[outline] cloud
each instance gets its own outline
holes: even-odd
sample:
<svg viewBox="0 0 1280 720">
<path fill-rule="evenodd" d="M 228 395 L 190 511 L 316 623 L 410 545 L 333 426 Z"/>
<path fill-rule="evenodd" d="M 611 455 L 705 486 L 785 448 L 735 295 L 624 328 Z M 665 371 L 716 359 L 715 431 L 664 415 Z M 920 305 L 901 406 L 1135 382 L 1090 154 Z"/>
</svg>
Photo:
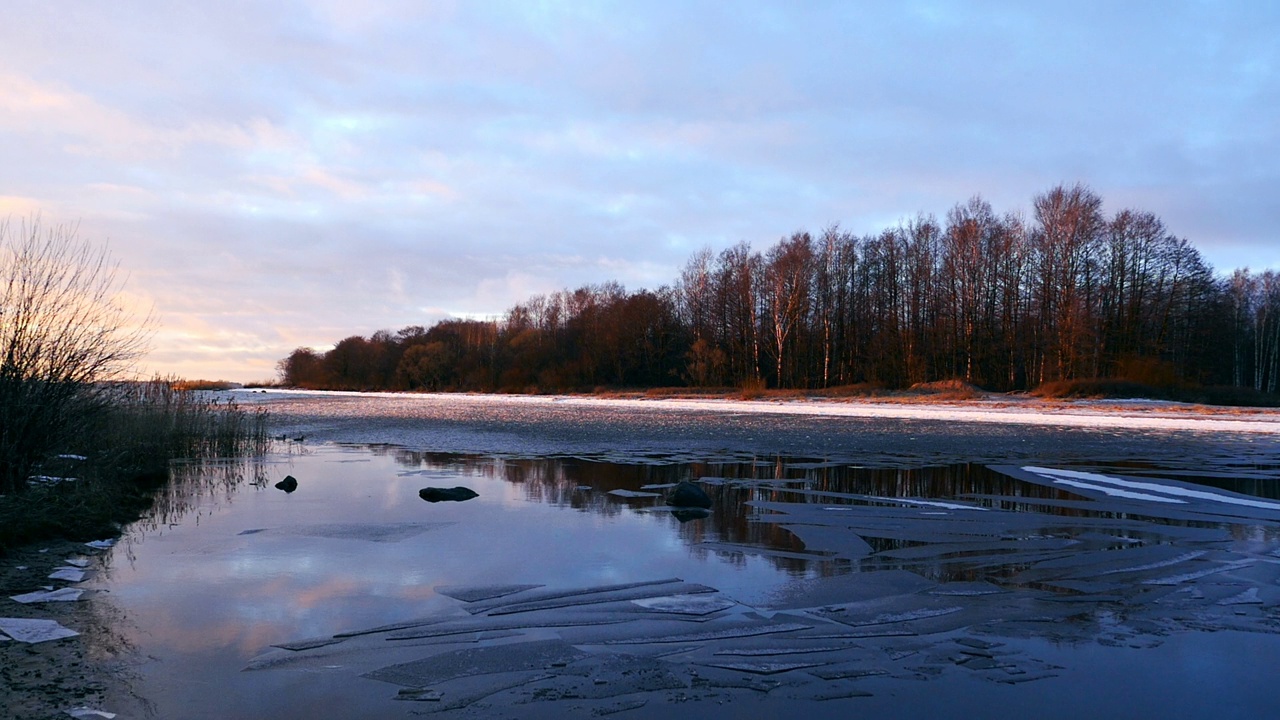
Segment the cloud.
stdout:
<svg viewBox="0 0 1280 720">
<path fill-rule="evenodd" d="M 1000 211 L 1026 211 L 1034 194 L 1060 182 L 1089 182 L 1112 210 L 1131 206 L 1158 212 L 1172 232 L 1189 237 L 1218 269 L 1280 267 L 1274 228 L 1280 225 L 1280 143 L 1275 75 L 1280 11 L 1263 3 L 1220 6 L 1170 2 L 1158 13 L 1132 5 L 737 3 L 638 4 L 343 2 L 263 4 L 120 3 L 61 7 L 18 0 L 0 31 L 0 214 L 79 223 L 83 237 L 109 242 L 139 294 L 152 298 L 164 328 L 150 362 L 206 376 L 253 379 L 298 344 L 324 346 L 348 335 L 470 314 L 493 315 L 533 294 L 615 279 L 634 289 L 671 282 L 692 251 L 747 241 L 763 246 L 798 229 L 816 230 L 833 223 L 867 234 L 920 212 L 937 214 L 979 192 Z"/>
</svg>

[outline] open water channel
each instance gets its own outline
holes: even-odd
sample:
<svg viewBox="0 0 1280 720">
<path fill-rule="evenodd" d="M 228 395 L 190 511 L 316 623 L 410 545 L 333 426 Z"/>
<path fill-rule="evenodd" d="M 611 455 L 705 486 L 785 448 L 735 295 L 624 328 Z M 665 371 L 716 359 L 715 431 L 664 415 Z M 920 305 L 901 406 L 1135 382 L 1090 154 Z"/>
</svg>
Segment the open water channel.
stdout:
<svg viewBox="0 0 1280 720">
<path fill-rule="evenodd" d="M 773 717 L 791 711 L 818 718 L 867 713 L 874 717 L 1275 717 L 1280 707 L 1273 680 L 1280 655 L 1280 445 L 1275 434 L 1186 428 L 1149 430 L 768 414 L 484 398 L 245 394 L 239 401 L 268 403 L 280 440 L 275 453 L 258 461 L 177 466 L 175 492 L 150 519 L 129 527 L 91 583 L 137 656 L 133 689 L 160 718 L 602 717 Z M 708 515 L 671 512 L 662 495 L 681 479 L 697 482 L 714 501 Z M 420 488 L 458 486 L 479 494 L 466 502 L 424 502 Z M 298 479 L 292 493 L 274 487 L 287 475 Z"/>
</svg>

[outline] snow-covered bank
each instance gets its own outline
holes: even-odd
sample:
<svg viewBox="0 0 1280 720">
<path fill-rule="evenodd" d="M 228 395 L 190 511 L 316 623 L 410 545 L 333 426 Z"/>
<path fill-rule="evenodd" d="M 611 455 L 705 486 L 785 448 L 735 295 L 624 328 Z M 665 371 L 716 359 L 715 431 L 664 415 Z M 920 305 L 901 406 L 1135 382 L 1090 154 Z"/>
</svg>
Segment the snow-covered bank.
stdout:
<svg viewBox="0 0 1280 720">
<path fill-rule="evenodd" d="M 648 398 L 638 399 L 583 396 L 543 396 L 482 394 L 374 393 L 370 392 L 271 390 L 265 396 L 275 394 L 412 399 L 425 403 L 469 403 L 511 407 L 548 405 L 625 409 L 634 408 L 767 415 L 797 415 L 815 417 L 872 418 L 1112 429 L 1179 430 L 1280 435 L 1280 410 L 1266 409 L 1213 407 L 1149 400 L 1051 401 L 1028 399 L 977 400 L 947 403 L 912 402 L 908 403 L 816 399 L 756 400 Z"/>
</svg>

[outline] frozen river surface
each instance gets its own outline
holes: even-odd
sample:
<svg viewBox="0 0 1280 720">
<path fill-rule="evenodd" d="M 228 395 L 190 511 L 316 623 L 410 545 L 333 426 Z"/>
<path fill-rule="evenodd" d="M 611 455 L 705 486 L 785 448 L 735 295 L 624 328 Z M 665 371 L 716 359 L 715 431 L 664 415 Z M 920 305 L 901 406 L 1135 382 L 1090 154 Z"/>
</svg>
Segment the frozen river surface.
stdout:
<svg viewBox="0 0 1280 720">
<path fill-rule="evenodd" d="M 1069 717 L 1258 718 L 1280 713 L 1272 680 L 1280 653 L 1280 451 L 1269 415 L 1238 424 L 1152 423 L 1139 411 L 1131 422 L 1018 420 L 1000 423 L 913 411 L 897 416 L 835 416 L 733 405 L 715 407 L 492 398 L 321 396 L 268 393 L 240 396 L 272 408 L 279 451 L 261 462 L 177 468 L 180 489 L 152 520 L 132 526 L 93 582 L 139 656 L 134 689 L 161 718 L 601 717 L 771 717 L 796 711 L 810 717 Z M 709 514 L 671 512 L 662 495 L 679 480 L 697 481 L 713 501 Z M 420 488 L 458 486 L 479 494 L 467 502 L 423 502 Z M 288 474 L 298 479 L 293 493 L 273 487 Z"/>
</svg>

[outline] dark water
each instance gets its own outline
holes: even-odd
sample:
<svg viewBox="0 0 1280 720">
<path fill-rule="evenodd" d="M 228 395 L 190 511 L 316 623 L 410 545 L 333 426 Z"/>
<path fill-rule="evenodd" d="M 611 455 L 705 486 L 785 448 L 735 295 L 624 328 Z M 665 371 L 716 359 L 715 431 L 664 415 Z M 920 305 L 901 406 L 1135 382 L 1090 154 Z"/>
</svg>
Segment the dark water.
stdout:
<svg viewBox="0 0 1280 720">
<path fill-rule="evenodd" d="M 672 716 L 761 717 L 794 708 L 819 718 L 865 711 L 892 717 L 982 716 L 1000 709 L 1044 717 L 1267 717 L 1280 706 L 1259 684 L 1280 657 L 1280 454 L 1270 437 L 935 426 L 930 423 L 647 413 L 440 405 L 424 411 L 398 401 L 271 398 L 284 443 L 264 461 L 174 469 L 180 481 L 154 518 L 131 527 L 95 584 L 123 619 L 120 630 L 142 656 L 135 688 L 159 717 L 398 717 L 427 712 L 469 717 Z M 707 616 L 648 615 L 620 626 L 639 637 L 801 620 L 815 627 L 773 639 L 689 640 L 673 655 L 653 644 L 666 666 L 712 682 L 591 699 L 562 675 L 449 710 L 440 702 L 396 702 L 397 685 L 361 676 L 438 652 L 563 640 L 582 648 L 622 640 L 583 621 L 596 612 L 642 612 L 646 601 L 614 600 L 606 588 L 675 578 L 715 591 L 679 597 L 712 598 L 728 605 Z M 402 622 L 468 618 L 466 604 L 436 588 L 541 585 L 527 594 L 596 589 L 607 602 L 569 601 L 508 639 L 497 615 L 460 645 L 416 646 L 384 633 L 314 649 L 278 650 L 271 646 Z M 817 666 L 774 674 L 724 670 L 724 657 L 784 657 L 785 644 L 807 643 Z M 680 519 L 662 501 L 663 487 L 682 480 L 698 481 L 714 502 L 707 517 Z M 420 487 L 471 487 L 480 497 L 463 503 L 425 503 Z M 970 663 L 965 638 L 994 647 L 995 662 Z M 271 486 L 287 474 L 298 478 L 298 490 L 287 494 Z M 845 679 L 822 679 L 822 668 L 854 668 Z M 832 639 L 832 627 L 857 636 L 893 629 L 876 637 Z M 439 685 L 454 697 L 466 696 L 456 680 Z M 621 498 L 614 490 L 659 495 Z"/>
</svg>

